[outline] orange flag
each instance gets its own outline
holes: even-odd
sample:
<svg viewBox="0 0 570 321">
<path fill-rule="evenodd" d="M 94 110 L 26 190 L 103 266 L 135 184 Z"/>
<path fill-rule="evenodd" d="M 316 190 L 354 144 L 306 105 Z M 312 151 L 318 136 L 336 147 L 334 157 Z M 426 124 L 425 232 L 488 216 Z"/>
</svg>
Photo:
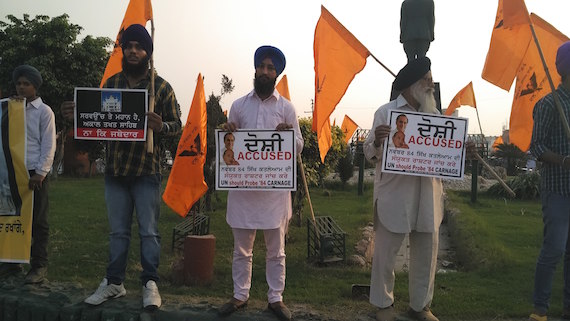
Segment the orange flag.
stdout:
<svg viewBox="0 0 570 321">
<path fill-rule="evenodd" d="M 532 113 L 536 102 L 547 94 L 551 92 L 551 90 L 538 50 L 534 41 L 532 41 L 517 72 L 517 78 L 512 107 L 511 111 L 509 131 L 510 143 L 514 144 L 523 151 L 529 150 L 533 124 Z M 536 35 L 539 41 L 549 71 L 556 70 L 555 61 L 557 49 L 563 43 L 570 39 L 547 22 L 535 14 L 531 14 L 531 19 L 533 23 Z M 557 72 L 550 72 L 554 84 L 559 84 L 561 79 Z"/>
<path fill-rule="evenodd" d="M 134 24 L 146 25 L 147 21 L 152 20 L 153 16 L 151 1 L 149 0 L 130 0 L 122 23 L 114 45 L 114 48 L 105 69 L 100 85 L 101 88 L 108 78 L 122 70 L 122 58 L 123 56 L 120 41 L 123 31 L 131 25 Z"/>
<path fill-rule="evenodd" d="M 495 152 L 498 148 L 498 144 L 499 145 L 503 144 L 503 140 L 502 136 L 498 136 L 500 137 L 497 137 L 495 141 L 494 141 L 492 145 L 492 148 Z"/>
<path fill-rule="evenodd" d="M 286 75 L 283 75 L 283 76 L 275 88 L 279 93 L 280 95 L 284 97 L 288 100 L 290 101 L 290 95 L 288 87 L 288 80 Z"/>
<path fill-rule="evenodd" d="M 519 67 L 530 43 L 532 38 L 531 32 L 528 23 L 528 12 L 523 0 L 499 0 L 498 8 L 494 28 L 492 32 L 490 44 L 482 74 L 482 78 L 499 87 L 507 91 L 510 89 Z"/>
<path fill-rule="evenodd" d="M 177 154 L 166 187 L 163 197 L 164 202 L 175 212 L 184 218 L 187 215 L 193 204 L 207 191 L 208 187 L 204 179 L 204 175 L 203 168 L 206 160 L 207 138 L 207 116 L 203 80 L 202 75 L 199 73 L 195 92 L 188 117 L 177 148 Z"/>
<path fill-rule="evenodd" d="M 354 121 L 347 115 L 345 115 L 341 127 L 342 132 L 345 134 L 345 140 L 347 143 L 351 140 L 350 139 L 358 127 L 358 126 L 355 121 Z"/>
<path fill-rule="evenodd" d="M 458 108 L 463 105 L 467 105 L 476 108 L 476 104 L 474 92 L 472 82 L 469 83 L 469 84 L 459 91 L 450 103 L 444 115 L 452 115 L 456 108 Z"/>
<path fill-rule="evenodd" d="M 354 77 L 364 68 L 367 58 L 370 54 L 367 48 L 356 38 L 333 16 L 327 11 L 325 7 L 321 5 L 321 15 L 316 25 L 314 40 L 315 82 L 315 103 L 313 113 L 313 123 L 312 130 L 317 133 L 320 155 L 323 162 L 332 142 L 329 119 L 336 106 L 340 101 Z"/>
</svg>

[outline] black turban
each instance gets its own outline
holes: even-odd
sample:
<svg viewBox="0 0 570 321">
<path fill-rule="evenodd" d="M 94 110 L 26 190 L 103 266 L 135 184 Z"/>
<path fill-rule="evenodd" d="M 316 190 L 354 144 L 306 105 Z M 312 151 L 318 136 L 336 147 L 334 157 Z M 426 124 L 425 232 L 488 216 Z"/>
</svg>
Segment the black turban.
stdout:
<svg viewBox="0 0 570 321">
<path fill-rule="evenodd" d="M 286 64 L 286 60 L 284 55 L 281 50 L 275 47 L 271 46 L 260 46 L 256 51 L 254 55 L 254 68 L 257 68 L 261 64 L 262 60 L 268 57 L 271 59 L 276 69 L 277 75 L 278 77 L 282 73 L 284 69 Z"/>
<path fill-rule="evenodd" d="M 402 91 L 410 86 L 419 80 L 430 70 L 431 66 L 431 62 L 429 58 L 425 57 L 421 57 L 411 61 L 399 71 L 394 81 L 393 88 L 398 91 Z"/>
<path fill-rule="evenodd" d="M 145 27 L 139 24 L 134 24 L 125 29 L 121 37 L 121 45 L 124 51 L 125 46 L 131 41 L 135 41 L 139 43 L 146 52 L 149 57 L 153 54 L 153 44 L 152 39 Z"/>
<path fill-rule="evenodd" d="M 40 73 L 37 69 L 32 66 L 28 65 L 20 65 L 14 69 L 12 77 L 15 84 L 16 84 L 18 79 L 23 76 L 33 85 L 36 90 L 38 90 L 42 84 L 43 81 Z"/>
</svg>

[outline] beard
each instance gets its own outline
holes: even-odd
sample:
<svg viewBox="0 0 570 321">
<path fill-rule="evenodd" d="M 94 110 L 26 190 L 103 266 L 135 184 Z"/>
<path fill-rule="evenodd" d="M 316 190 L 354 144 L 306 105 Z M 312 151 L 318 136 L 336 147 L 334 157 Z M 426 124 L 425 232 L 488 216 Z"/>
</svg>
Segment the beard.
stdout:
<svg viewBox="0 0 570 321">
<path fill-rule="evenodd" d="M 436 106 L 436 101 L 434 95 L 434 89 L 430 87 L 424 87 L 418 82 L 417 82 L 411 86 L 411 94 L 414 99 L 419 102 L 420 106 L 418 111 L 426 113 L 437 114 L 439 113 Z"/>
<path fill-rule="evenodd" d="M 132 64 L 127 61 L 125 56 L 123 56 L 122 63 L 122 67 L 123 71 L 129 75 L 134 76 L 136 77 L 141 76 L 148 70 L 149 66 L 149 62 L 150 58 L 148 56 L 143 59 L 140 63 L 136 64 Z"/>
<path fill-rule="evenodd" d="M 271 95 L 273 92 L 275 87 L 276 79 L 270 79 L 269 77 L 265 76 L 259 76 L 258 78 L 257 74 L 254 78 L 254 88 L 258 96 L 262 96 L 263 97 Z"/>
</svg>

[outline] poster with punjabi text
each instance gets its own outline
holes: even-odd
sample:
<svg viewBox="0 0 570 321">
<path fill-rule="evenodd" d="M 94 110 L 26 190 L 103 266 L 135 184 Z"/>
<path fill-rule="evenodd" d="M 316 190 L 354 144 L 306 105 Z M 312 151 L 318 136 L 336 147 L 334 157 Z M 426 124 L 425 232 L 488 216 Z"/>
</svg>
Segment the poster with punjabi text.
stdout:
<svg viewBox="0 0 570 321">
<path fill-rule="evenodd" d="M 463 118 L 406 111 L 398 110 L 391 110 L 390 119 L 391 132 L 384 144 L 384 153 L 382 159 L 382 172 L 398 174 L 435 177 L 451 179 L 462 179 L 464 174 L 465 158 L 465 151 L 464 144 L 467 138 L 468 119 Z"/>
<path fill-rule="evenodd" d="M 34 191 L 28 188 L 29 174 L 26 165 L 26 152 L 27 138 L 25 114 L 25 100 L 1 99 L 0 103 L 1 107 L 0 118 L 0 133 L 1 137 L 0 142 L 0 262 L 19 263 L 29 263 L 32 234 L 33 202 Z"/>
<path fill-rule="evenodd" d="M 74 138 L 85 140 L 142 141 L 146 141 L 147 120 L 146 113 L 148 110 L 148 94 L 146 89 L 125 89 L 103 88 L 75 88 L 75 103 L 76 105 L 74 117 Z"/>
<path fill-rule="evenodd" d="M 281 131 L 267 130 L 242 130 L 231 132 L 216 130 L 216 190 L 287 190 L 292 191 L 296 190 L 296 158 L 294 130 Z"/>
</svg>

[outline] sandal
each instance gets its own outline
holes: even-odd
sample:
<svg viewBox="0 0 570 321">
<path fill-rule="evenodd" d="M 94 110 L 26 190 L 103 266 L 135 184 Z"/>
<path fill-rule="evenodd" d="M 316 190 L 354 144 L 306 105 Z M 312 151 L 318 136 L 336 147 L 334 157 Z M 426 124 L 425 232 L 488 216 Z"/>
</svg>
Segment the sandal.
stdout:
<svg viewBox="0 0 570 321">
<path fill-rule="evenodd" d="M 542 316 L 538 315 L 539 314 L 532 313 L 529 317 L 529 321 L 547 321 L 547 317 L 546 315 Z"/>
<path fill-rule="evenodd" d="M 240 309 L 242 309 L 246 307 L 248 303 L 248 301 L 241 301 L 234 298 L 232 298 L 232 299 L 220 307 L 218 311 L 218 315 L 221 316 L 227 316 L 235 312 Z"/>
</svg>

